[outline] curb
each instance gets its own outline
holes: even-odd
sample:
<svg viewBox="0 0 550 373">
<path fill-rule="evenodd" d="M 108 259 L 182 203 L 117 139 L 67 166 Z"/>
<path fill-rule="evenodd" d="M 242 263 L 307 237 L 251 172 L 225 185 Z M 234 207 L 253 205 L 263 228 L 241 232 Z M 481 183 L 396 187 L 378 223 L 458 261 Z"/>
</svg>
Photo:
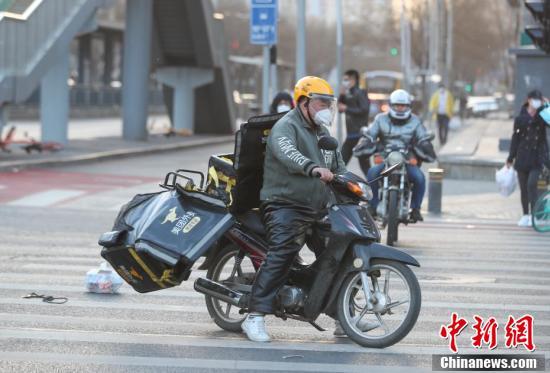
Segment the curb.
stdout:
<svg viewBox="0 0 550 373">
<path fill-rule="evenodd" d="M 203 146 L 221 144 L 234 141 L 234 135 L 228 135 L 226 136 L 219 136 L 215 138 L 191 140 L 182 143 L 164 144 L 155 146 L 134 148 L 106 151 L 80 155 L 50 159 L 40 159 L 0 162 L 0 171 L 10 171 L 15 168 L 22 169 L 33 167 L 58 166 L 67 165 L 82 164 L 91 162 L 134 157 L 143 155 L 160 153 Z"/>
<path fill-rule="evenodd" d="M 475 159 L 470 156 L 460 157 L 458 156 L 454 157 L 451 156 L 447 157 L 439 158 L 439 167 L 445 169 L 445 178 L 456 179 L 479 180 L 490 181 L 494 181 L 495 171 L 503 166 L 505 161 L 501 160 L 489 159 Z"/>
</svg>

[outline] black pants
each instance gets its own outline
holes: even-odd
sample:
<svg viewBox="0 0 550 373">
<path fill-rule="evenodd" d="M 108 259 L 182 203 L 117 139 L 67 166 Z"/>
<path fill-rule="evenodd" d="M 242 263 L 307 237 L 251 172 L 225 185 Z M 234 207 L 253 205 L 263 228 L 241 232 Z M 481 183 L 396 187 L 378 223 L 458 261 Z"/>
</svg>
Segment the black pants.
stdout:
<svg viewBox="0 0 550 373">
<path fill-rule="evenodd" d="M 437 117 L 438 128 L 440 144 L 443 145 L 447 142 L 448 133 L 449 129 L 449 123 L 450 119 L 447 115 L 443 114 L 438 114 Z"/>
<path fill-rule="evenodd" d="M 359 141 L 361 137 L 347 137 L 342 146 L 341 151 L 344 163 L 347 165 L 352 156 L 352 151 Z M 367 177 L 367 173 L 370 167 L 370 160 L 368 156 L 362 156 L 357 158 L 359 162 L 361 170 L 364 174 L 365 178 Z"/>
<path fill-rule="evenodd" d="M 520 188 L 521 196 L 521 201 L 524 215 L 529 214 L 529 204 L 532 212 L 537 198 L 537 184 L 538 180 L 541 170 L 537 169 L 532 169 L 529 171 L 523 171 L 517 170 L 519 184 Z"/>
<path fill-rule="evenodd" d="M 308 246 L 312 248 L 317 257 L 324 248 L 324 237 L 328 237 L 328 227 L 320 222 L 321 217 L 326 215 L 326 211 L 318 212 L 310 208 L 285 202 L 269 202 L 261 205 L 264 223 L 266 229 L 269 248 L 267 256 L 256 276 L 252 289 L 249 305 L 250 312 L 274 313 L 274 302 L 277 292 L 287 281 L 290 269 L 293 262 L 307 239 Z"/>
</svg>

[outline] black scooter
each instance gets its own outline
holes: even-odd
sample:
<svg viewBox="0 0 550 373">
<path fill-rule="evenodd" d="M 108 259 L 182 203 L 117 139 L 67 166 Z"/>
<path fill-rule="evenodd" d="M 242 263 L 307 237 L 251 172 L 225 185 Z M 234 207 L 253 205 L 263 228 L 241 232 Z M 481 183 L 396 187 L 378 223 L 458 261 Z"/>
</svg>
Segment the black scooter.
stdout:
<svg viewBox="0 0 550 373">
<path fill-rule="evenodd" d="M 337 176 L 326 186 L 331 190 L 332 200 L 324 222 L 329 228 L 328 244 L 313 263 L 307 265 L 299 257 L 292 266 L 288 282 L 279 292 L 276 298 L 276 316 L 285 320 L 289 318 L 308 322 L 319 330 L 324 331 L 315 321 L 323 313 L 338 319 L 347 336 L 361 346 L 379 348 L 389 347 L 404 338 L 414 326 L 421 308 L 421 293 L 417 278 L 407 265 L 419 266 L 418 262 L 411 256 L 392 247 L 380 244 L 380 232 L 365 206 L 373 194 L 365 180 L 350 172 Z M 206 278 L 198 278 L 194 285 L 195 290 L 206 295 L 206 303 L 209 313 L 216 324 L 225 330 L 239 332 L 248 309 L 248 301 L 255 275 L 266 255 L 268 247 L 264 228 L 258 211 L 252 210 L 236 217 L 236 223 L 209 253 L 206 260 L 200 268 L 208 270 Z M 321 138 L 319 148 L 327 150 L 336 150 L 337 142 Z M 396 165 L 383 171 L 380 177 L 385 177 L 401 165 Z M 365 321 L 371 326 L 364 329 Z"/>
</svg>

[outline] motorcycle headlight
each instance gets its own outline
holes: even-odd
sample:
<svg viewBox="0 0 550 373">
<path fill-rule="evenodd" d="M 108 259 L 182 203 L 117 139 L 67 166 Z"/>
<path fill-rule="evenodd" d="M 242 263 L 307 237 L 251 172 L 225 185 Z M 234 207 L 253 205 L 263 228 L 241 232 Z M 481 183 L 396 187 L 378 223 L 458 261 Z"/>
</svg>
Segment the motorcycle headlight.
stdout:
<svg viewBox="0 0 550 373">
<path fill-rule="evenodd" d="M 400 152 L 396 151 L 392 151 L 387 157 L 387 160 L 386 158 L 389 167 L 401 163 L 405 160 L 403 154 Z"/>
<path fill-rule="evenodd" d="M 373 196 L 372 190 L 371 189 L 369 185 L 365 183 L 358 182 L 358 184 L 362 191 L 364 199 L 371 200 Z"/>
<path fill-rule="evenodd" d="M 372 190 L 371 190 L 370 186 L 364 183 L 360 182 L 348 182 L 348 189 L 356 195 L 366 200 L 371 200 L 373 196 Z"/>
</svg>

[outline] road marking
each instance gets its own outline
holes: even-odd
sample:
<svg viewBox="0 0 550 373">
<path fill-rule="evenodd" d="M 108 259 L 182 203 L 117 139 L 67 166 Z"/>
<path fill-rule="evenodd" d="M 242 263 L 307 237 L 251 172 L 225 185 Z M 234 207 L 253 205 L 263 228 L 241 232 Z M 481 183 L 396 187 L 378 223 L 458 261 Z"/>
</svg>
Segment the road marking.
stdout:
<svg viewBox="0 0 550 373">
<path fill-rule="evenodd" d="M 462 268 L 461 263 L 438 262 L 437 260 L 427 260 L 421 263 L 421 268 L 414 271 L 425 272 L 426 269 L 434 270 L 442 270 L 455 269 L 460 273 L 470 273 L 470 271 L 482 271 L 488 274 L 492 272 L 499 273 L 506 270 L 506 273 L 521 272 L 523 273 L 527 271 L 537 274 L 550 274 L 550 267 L 545 268 L 543 267 L 537 268 L 533 265 L 525 265 L 521 266 L 511 263 L 507 265 L 500 263 L 493 265 L 485 265 L 482 263 L 478 263 L 471 261 L 466 262 L 468 268 Z M 91 269 L 89 266 L 67 264 L 31 263 L 20 265 L 20 268 L 26 269 L 53 270 L 63 271 L 67 273 L 81 272 L 84 273 Z M 190 278 L 196 278 L 195 274 L 191 274 Z M 230 271 L 226 271 L 226 274 L 230 274 Z M 544 278 L 550 279 L 550 277 L 546 276 Z M 536 278 L 538 276 L 532 276 Z"/>
<path fill-rule="evenodd" d="M 28 195 L 19 199 L 17 199 L 7 203 L 7 205 L 15 206 L 36 207 L 45 207 L 53 205 L 69 199 L 77 197 L 82 195 L 87 192 L 79 190 L 61 189 L 51 189 L 45 191 Z"/>
<path fill-rule="evenodd" d="M 265 350 L 315 351 L 330 352 L 367 353 L 371 354 L 392 355 L 406 354 L 419 355 L 448 354 L 449 350 L 447 346 L 417 345 L 396 345 L 381 349 L 367 348 L 345 342 L 340 342 L 332 340 L 315 342 L 301 342 L 294 340 L 278 340 L 267 344 L 257 343 L 246 340 L 244 336 L 234 337 L 223 337 L 214 339 L 192 336 L 187 336 L 164 334 L 134 333 L 120 332 L 86 331 L 81 330 L 77 331 L 62 329 L 45 329 L 35 328 L 19 329 L 1 328 L 0 339 L 10 339 L 14 338 L 25 339 L 73 342 L 114 343 L 162 345 L 219 348 L 235 348 Z M 497 347 L 496 351 L 504 351 L 513 354 L 522 352 L 508 349 L 504 347 Z M 549 355 L 550 351 L 537 350 L 537 353 Z"/>
<path fill-rule="evenodd" d="M 73 316 L 63 316 L 47 315 L 35 313 L 27 314 L 0 313 L 0 325 L 7 329 L 20 330 L 29 330 L 57 331 L 61 329 L 73 332 L 86 332 L 83 328 L 88 328 L 93 325 L 93 332 L 104 331 L 111 333 L 122 333 L 130 330 L 135 334 L 144 334 L 148 336 L 163 335 L 167 334 L 175 338 L 202 338 L 215 332 L 218 339 L 241 340 L 238 334 L 222 331 L 207 315 L 202 319 L 196 319 L 192 322 L 179 320 L 167 321 L 109 318 L 105 317 Z M 426 341 L 432 339 L 436 336 L 441 325 L 448 322 L 447 316 L 443 316 L 438 319 L 430 317 L 426 319 L 420 318 L 413 330 L 404 339 L 404 345 L 418 344 L 426 347 Z M 314 330 L 307 323 L 289 324 L 278 321 L 275 325 L 269 320 L 269 330 L 280 342 L 301 340 L 305 342 L 313 343 L 313 341 L 303 339 L 303 335 L 307 335 Z M 331 319 L 326 317 L 318 323 L 328 331 L 314 334 L 322 341 L 315 338 L 315 342 L 329 343 L 332 341 L 337 344 L 347 340 L 334 339 L 332 335 L 334 325 Z M 534 338 L 537 346 L 550 343 L 550 336 L 544 335 L 539 331 L 541 327 L 550 327 L 550 321 L 536 319 Z M 464 339 L 465 334 L 458 341 L 461 346 L 470 346 L 468 341 Z M 393 321 L 402 320 L 394 317 Z M 33 336 L 40 340 L 39 335 Z M 355 349 L 346 352 L 356 352 Z"/>
<path fill-rule="evenodd" d="M 255 371 L 316 372 L 337 372 L 364 373 L 367 369 L 364 365 L 342 364 L 310 363 L 285 362 L 238 360 L 204 359 L 176 358 L 167 358 L 119 355 L 95 355 L 25 352 L 1 352 L 0 356 L 2 360 L 27 362 L 28 361 L 59 364 L 65 365 L 69 363 L 95 365 L 99 364 L 119 366 L 168 367 L 207 369 L 245 371 L 251 370 Z M 384 373 L 396 373 L 405 371 L 413 373 L 425 372 L 427 368 L 415 368 L 400 366 L 369 366 L 368 370 Z"/>
<path fill-rule="evenodd" d="M 144 303 L 126 303 L 116 302 L 116 300 L 99 302 L 97 301 L 75 300 L 71 300 L 63 306 L 66 307 L 83 307 L 88 309 L 101 308 L 146 311 L 187 312 L 207 312 L 205 304 L 192 306 L 186 305 L 152 304 Z M 541 312 L 550 312 L 550 305 L 539 305 L 525 304 L 519 305 L 515 304 L 495 303 L 468 303 L 460 302 L 456 303 L 450 302 L 422 302 L 422 309 L 439 308 L 450 310 L 460 309 L 477 310 L 518 311 Z M 0 299 L 0 304 L 12 304 L 41 307 L 52 307 L 51 304 L 31 299 L 22 299 L 5 297 Z"/>
</svg>

